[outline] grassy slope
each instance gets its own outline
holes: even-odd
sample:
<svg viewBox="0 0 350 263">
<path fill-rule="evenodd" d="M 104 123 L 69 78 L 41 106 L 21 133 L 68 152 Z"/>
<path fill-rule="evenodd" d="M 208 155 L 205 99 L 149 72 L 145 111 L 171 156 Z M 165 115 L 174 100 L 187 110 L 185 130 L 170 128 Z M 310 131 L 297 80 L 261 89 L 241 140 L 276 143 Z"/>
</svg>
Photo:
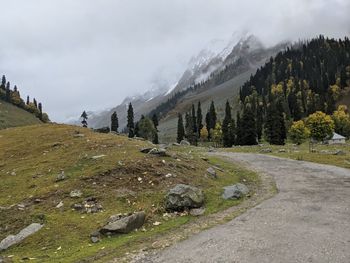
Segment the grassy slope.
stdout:
<svg viewBox="0 0 350 263">
<path fill-rule="evenodd" d="M 13 105 L 8 103 L 1 100 L 0 101 L 0 129 L 4 129 L 5 128 L 21 126 L 37 124 L 41 123 L 41 121 L 32 114 L 29 113 Z"/>
<path fill-rule="evenodd" d="M 227 151 L 241 152 L 245 152 L 260 153 L 264 149 L 268 148 L 272 150 L 272 153 L 269 154 L 281 157 L 313 162 L 324 164 L 333 165 L 350 169 L 350 143 L 349 141 L 344 145 L 315 145 L 314 148 L 315 152 L 311 153 L 309 151 L 309 144 L 305 143 L 299 146 L 295 146 L 291 144 L 280 146 L 264 145 L 263 147 L 259 146 L 241 146 L 235 147 L 228 149 L 224 149 Z M 344 155 L 334 155 L 335 152 L 340 150 L 346 153 Z M 278 152 L 283 149 L 287 152 Z"/>
<path fill-rule="evenodd" d="M 256 174 L 231 165 L 229 169 L 225 167 L 225 173 L 219 172 L 219 179 L 215 180 L 205 177 L 205 169 L 211 165 L 200 158 L 200 150 L 189 147 L 175 147 L 169 151 L 171 157 L 163 157 L 151 156 L 140 153 L 139 149 L 149 143 L 111 134 L 100 134 L 78 127 L 63 125 L 47 124 L 7 129 L 0 132 L 0 225 L 0 240 L 10 234 L 14 234 L 32 222 L 41 222 L 45 224 L 44 228 L 18 245 L 0 254 L 4 256 L 12 256 L 15 261 L 25 257 L 35 258 L 41 262 L 74 262 L 86 258 L 95 261 L 121 255 L 157 235 L 192 220 L 191 216 L 174 216 L 167 220 L 164 216 L 163 200 L 166 190 L 178 183 L 185 183 L 201 187 L 205 191 L 207 213 L 215 212 L 236 204 L 238 201 L 223 201 L 220 196 L 223 186 L 238 182 L 244 179 L 253 184 L 258 182 Z M 89 234 L 104 224 L 111 214 L 145 210 L 147 214 L 146 232 L 140 231 L 117 237 L 103 239 L 100 243 L 90 245 Z M 80 202 L 90 196 L 94 196 L 103 207 L 104 211 L 94 214 L 82 214 L 71 209 L 72 204 Z M 83 197 L 74 200 L 68 196 L 72 189 L 80 189 L 83 193 Z M 60 182 L 55 182 L 56 177 L 64 169 L 67 179 Z M 84 133 L 85 137 L 73 137 L 76 132 Z M 102 154 L 106 156 L 95 160 L 90 157 Z M 60 209 L 55 207 L 61 200 L 65 206 Z M 165 178 L 166 173 L 176 174 L 176 177 Z M 24 211 L 16 205 L 25 204 Z M 152 225 L 156 221 L 162 222 L 160 226 Z M 213 158 L 212 163 L 218 163 Z M 34 200 L 41 199 L 40 203 Z M 141 176 L 142 182 L 138 182 Z"/>
</svg>

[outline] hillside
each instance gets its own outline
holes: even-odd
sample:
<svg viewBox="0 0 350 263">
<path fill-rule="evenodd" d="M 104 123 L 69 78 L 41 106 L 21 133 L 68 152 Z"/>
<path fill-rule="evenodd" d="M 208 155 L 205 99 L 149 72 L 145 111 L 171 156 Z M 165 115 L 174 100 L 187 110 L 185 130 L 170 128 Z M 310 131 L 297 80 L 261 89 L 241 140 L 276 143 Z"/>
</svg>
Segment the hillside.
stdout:
<svg viewBox="0 0 350 263">
<path fill-rule="evenodd" d="M 21 126 L 38 124 L 42 123 L 39 119 L 32 114 L 24 110 L 4 101 L 0 100 L 0 130 L 5 128 Z"/>
<path fill-rule="evenodd" d="M 144 247 L 156 241 L 158 235 L 192 220 L 192 216 L 176 213 L 165 214 L 164 197 L 168 189 L 179 183 L 190 184 L 202 188 L 206 197 L 206 215 L 239 203 L 234 200 L 221 200 L 222 187 L 242 180 L 253 190 L 258 181 L 255 174 L 212 158 L 204 159 L 202 150 L 189 147 L 175 146 L 167 149 L 167 156 L 161 156 L 141 153 L 139 148 L 152 146 L 150 143 L 112 134 L 99 134 L 88 129 L 65 125 L 45 124 L 40 125 L 7 129 L 0 132 L 0 240 L 10 234 L 15 234 L 31 223 L 41 223 L 45 226 L 38 232 L 24 240 L 20 244 L 0 253 L 5 258 L 17 262 L 23 259 L 35 259 L 41 262 L 77 262 L 84 259 L 88 262 L 106 262 L 107 258 L 121 256 L 140 246 Z M 147 213 L 146 223 L 142 231 L 102 239 L 99 243 L 91 243 L 89 235 L 104 224 L 111 215 L 122 214 L 141 210 Z M 95 213 L 87 213 L 72 208 L 89 200 L 103 209 Z M 205 175 L 207 167 L 218 164 L 222 169 L 217 170 L 218 178 L 214 180 Z M 82 196 L 71 197 L 72 190 L 79 190 Z"/>
</svg>

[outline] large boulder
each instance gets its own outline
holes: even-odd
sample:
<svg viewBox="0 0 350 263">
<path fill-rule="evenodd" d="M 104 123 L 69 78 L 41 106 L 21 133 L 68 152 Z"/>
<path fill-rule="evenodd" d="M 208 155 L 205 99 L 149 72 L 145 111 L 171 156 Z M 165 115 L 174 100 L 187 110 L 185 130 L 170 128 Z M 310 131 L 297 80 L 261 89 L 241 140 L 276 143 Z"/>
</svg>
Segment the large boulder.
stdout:
<svg viewBox="0 0 350 263">
<path fill-rule="evenodd" d="M 177 211 L 182 211 L 186 209 L 197 208 L 201 207 L 203 205 L 204 201 L 204 195 L 201 189 L 188 185 L 183 184 L 179 184 L 174 187 L 175 188 L 170 189 L 170 190 L 166 196 L 165 205 L 166 210 Z"/>
<path fill-rule="evenodd" d="M 217 174 L 214 168 L 212 167 L 210 167 L 206 170 L 209 175 L 214 178 L 217 178 Z"/>
<path fill-rule="evenodd" d="M 222 198 L 226 200 L 229 199 L 239 199 L 249 193 L 249 189 L 244 184 L 238 183 L 237 184 L 229 186 L 224 187 L 224 193 L 222 194 Z"/>
<path fill-rule="evenodd" d="M 146 216 L 145 212 L 141 211 L 143 212 L 138 212 L 128 216 L 112 216 L 110 222 L 109 220 L 108 224 L 101 228 L 99 232 L 102 234 L 106 235 L 121 234 L 125 234 L 130 232 L 141 227 L 144 224 Z"/>
<path fill-rule="evenodd" d="M 40 230 L 43 226 L 43 225 L 36 223 L 32 223 L 32 224 L 23 229 L 16 235 L 10 235 L 8 236 L 0 242 L 0 251 L 6 250 L 8 248 L 14 245 L 19 243 L 26 238 L 31 235 L 35 233 Z"/>
</svg>

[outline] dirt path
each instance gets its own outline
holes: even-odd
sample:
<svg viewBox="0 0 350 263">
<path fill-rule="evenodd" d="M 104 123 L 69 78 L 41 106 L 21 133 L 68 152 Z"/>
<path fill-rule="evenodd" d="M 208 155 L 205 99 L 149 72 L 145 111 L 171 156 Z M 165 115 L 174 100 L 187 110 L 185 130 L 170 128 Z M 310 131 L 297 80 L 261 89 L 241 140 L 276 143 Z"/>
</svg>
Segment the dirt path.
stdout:
<svg viewBox="0 0 350 263">
<path fill-rule="evenodd" d="M 336 167 L 279 158 L 265 155 L 236 153 L 215 153 L 236 162 L 240 162 L 248 168 L 273 176 L 279 190 L 278 194 L 223 225 L 217 226 L 193 236 L 188 239 L 157 253 L 149 255 L 137 262 L 247 262 L 251 263 L 276 262 L 342 262 L 346 263 L 350 262 L 350 170 Z"/>
</svg>

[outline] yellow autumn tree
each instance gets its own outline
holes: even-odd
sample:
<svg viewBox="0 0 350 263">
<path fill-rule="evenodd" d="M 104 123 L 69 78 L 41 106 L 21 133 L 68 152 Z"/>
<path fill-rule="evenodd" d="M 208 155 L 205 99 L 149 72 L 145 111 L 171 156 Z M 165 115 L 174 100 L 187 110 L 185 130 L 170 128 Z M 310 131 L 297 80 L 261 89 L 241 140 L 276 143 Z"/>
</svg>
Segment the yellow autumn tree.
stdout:
<svg viewBox="0 0 350 263">
<path fill-rule="evenodd" d="M 335 126 L 335 132 L 336 132 L 348 138 L 350 137 L 350 115 L 349 115 L 347 106 L 343 105 L 339 105 L 337 110 L 333 112 L 332 118 L 334 122 Z"/>
<path fill-rule="evenodd" d="M 310 136 L 310 130 L 306 127 L 305 123 L 301 120 L 294 122 L 293 123 L 289 131 L 289 136 L 293 143 L 300 145 L 302 143 Z"/>
</svg>

